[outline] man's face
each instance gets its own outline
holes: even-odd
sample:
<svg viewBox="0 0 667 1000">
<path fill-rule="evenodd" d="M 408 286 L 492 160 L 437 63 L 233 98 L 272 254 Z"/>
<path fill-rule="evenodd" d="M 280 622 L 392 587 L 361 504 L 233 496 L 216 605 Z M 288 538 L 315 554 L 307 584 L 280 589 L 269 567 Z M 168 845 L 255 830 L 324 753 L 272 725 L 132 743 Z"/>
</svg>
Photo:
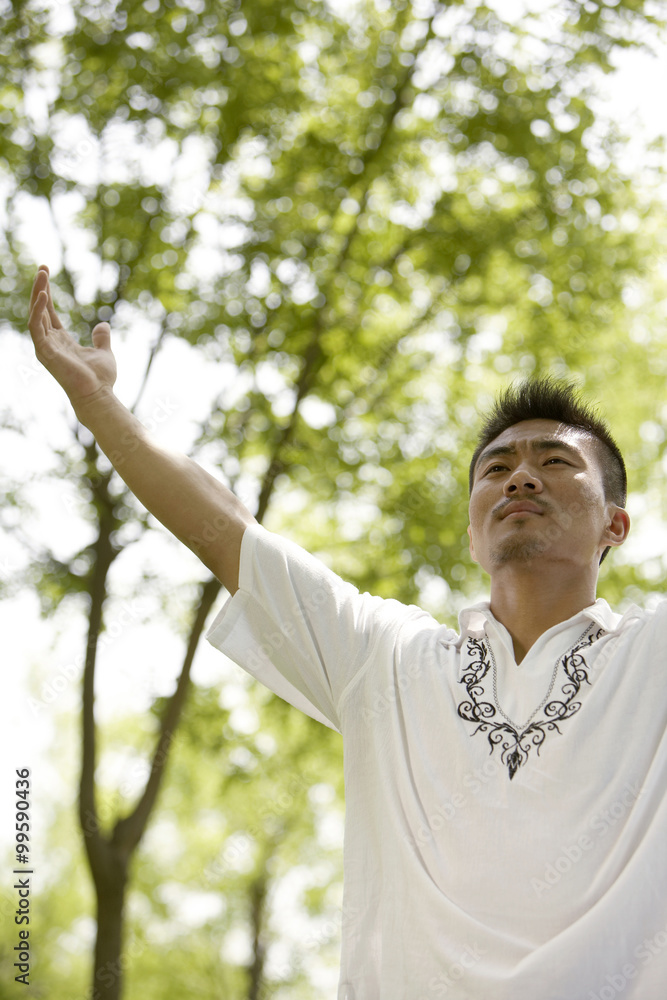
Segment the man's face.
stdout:
<svg viewBox="0 0 667 1000">
<path fill-rule="evenodd" d="M 509 564 L 527 564 L 536 559 L 542 562 L 558 560 L 582 566 L 597 564 L 602 552 L 610 542 L 609 525 L 613 512 L 619 509 L 613 503 L 605 502 L 597 439 L 581 430 L 550 419 L 526 420 L 509 428 L 492 441 L 481 453 L 475 469 L 469 509 L 470 525 L 468 529 L 472 557 L 489 573 Z"/>
</svg>

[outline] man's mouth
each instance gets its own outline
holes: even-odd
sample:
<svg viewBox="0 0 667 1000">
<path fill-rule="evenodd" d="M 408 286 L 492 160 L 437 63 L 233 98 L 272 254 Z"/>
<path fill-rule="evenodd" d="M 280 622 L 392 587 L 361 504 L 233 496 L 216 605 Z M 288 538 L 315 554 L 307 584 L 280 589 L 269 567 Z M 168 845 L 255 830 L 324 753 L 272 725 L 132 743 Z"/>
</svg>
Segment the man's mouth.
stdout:
<svg viewBox="0 0 667 1000">
<path fill-rule="evenodd" d="M 502 519 L 524 514 L 536 514 L 540 515 L 544 513 L 544 509 L 532 501 L 513 501 L 506 506 L 502 511 L 500 515 Z"/>
</svg>

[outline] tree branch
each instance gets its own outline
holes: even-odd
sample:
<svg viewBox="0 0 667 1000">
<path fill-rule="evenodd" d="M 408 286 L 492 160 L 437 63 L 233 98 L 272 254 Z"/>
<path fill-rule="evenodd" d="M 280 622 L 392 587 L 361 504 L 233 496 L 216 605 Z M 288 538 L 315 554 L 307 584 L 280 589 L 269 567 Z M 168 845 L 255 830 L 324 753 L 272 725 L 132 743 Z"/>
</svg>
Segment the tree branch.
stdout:
<svg viewBox="0 0 667 1000">
<path fill-rule="evenodd" d="M 251 924 L 253 939 L 253 959 L 249 968 L 250 982 L 248 992 L 248 1000 L 259 1000 L 263 977 L 266 951 L 262 932 L 266 899 L 268 888 L 268 881 L 266 869 L 266 858 L 259 873 L 250 886 Z"/>
<path fill-rule="evenodd" d="M 114 547 L 111 540 L 112 533 L 118 525 L 114 513 L 114 503 L 108 492 L 109 474 L 92 480 L 93 495 L 98 505 L 99 528 L 98 535 L 93 547 L 94 561 L 89 591 L 91 604 L 90 608 L 83 680 L 82 719 L 82 758 L 79 801 L 79 817 L 93 877 L 97 881 L 107 861 L 106 844 L 99 827 L 95 783 L 96 759 L 96 729 L 94 713 L 94 690 L 98 640 L 103 620 L 103 610 L 107 595 L 107 579 L 109 570 L 118 552 Z M 93 464 L 97 453 L 96 445 L 92 442 L 86 449 L 86 457 L 89 464 Z"/>
<path fill-rule="evenodd" d="M 178 680 L 176 690 L 167 703 L 151 765 L 151 771 L 142 795 L 133 811 L 115 824 L 111 843 L 128 855 L 134 850 L 143 835 L 161 785 L 169 752 L 187 696 L 191 667 L 198 644 L 209 613 L 221 588 L 220 582 L 212 576 L 202 587 L 201 596 L 190 633 L 184 661 Z"/>
</svg>

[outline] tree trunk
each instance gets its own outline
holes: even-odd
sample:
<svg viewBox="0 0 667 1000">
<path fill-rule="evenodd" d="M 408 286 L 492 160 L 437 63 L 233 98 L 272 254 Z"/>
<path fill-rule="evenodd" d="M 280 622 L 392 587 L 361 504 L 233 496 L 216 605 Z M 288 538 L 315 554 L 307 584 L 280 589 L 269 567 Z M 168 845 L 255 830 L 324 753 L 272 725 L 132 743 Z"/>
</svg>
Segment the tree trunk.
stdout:
<svg viewBox="0 0 667 1000">
<path fill-rule="evenodd" d="M 122 955 L 123 935 L 123 918 L 127 876 L 127 863 L 111 845 L 106 851 L 107 856 L 104 875 L 95 879 L 97 902 L 97 933 L 96 937 L 91 994 L 91 1000 L 120 1000 L 122 992 L 123 959 Z"/>
<path fill-rule="evenodd" d="M 268 886 L 265 867 L 260 872 L 251 886 L 250 894 L 251 912 L 251 924 L 253 936 L 253 959 L 249 969 L 249 979 L 248 1000 L 260 1000 L 266 952 L 262 930 L 264 917 L 264 910 Z"/>
</svg>

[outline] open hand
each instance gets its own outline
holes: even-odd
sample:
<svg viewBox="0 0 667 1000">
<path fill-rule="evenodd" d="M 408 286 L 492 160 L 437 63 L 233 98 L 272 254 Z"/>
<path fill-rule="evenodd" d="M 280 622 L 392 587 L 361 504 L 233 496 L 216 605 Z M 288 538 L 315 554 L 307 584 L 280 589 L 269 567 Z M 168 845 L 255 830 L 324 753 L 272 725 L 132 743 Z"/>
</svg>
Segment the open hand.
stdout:
<svg viewBox="0 0 667 1000">
<path fill-rule="evenodd" d="M 50 291 L 48 266 L 41 265 L 34 281 L 30 303 L 29 328 L 35 348 L 37 358 L 63 387 L 77 412 L 80 406 L 93 402 L 96 397 L 104 395 L 111 390 L 116 379 L 116 362 L 110 347 L 110 328 L 107 322 L 98 323 L 92 331 L 93 347 L 85 347 L 78 344 L 64 328 L 55 311 Z"/>
</svg>

